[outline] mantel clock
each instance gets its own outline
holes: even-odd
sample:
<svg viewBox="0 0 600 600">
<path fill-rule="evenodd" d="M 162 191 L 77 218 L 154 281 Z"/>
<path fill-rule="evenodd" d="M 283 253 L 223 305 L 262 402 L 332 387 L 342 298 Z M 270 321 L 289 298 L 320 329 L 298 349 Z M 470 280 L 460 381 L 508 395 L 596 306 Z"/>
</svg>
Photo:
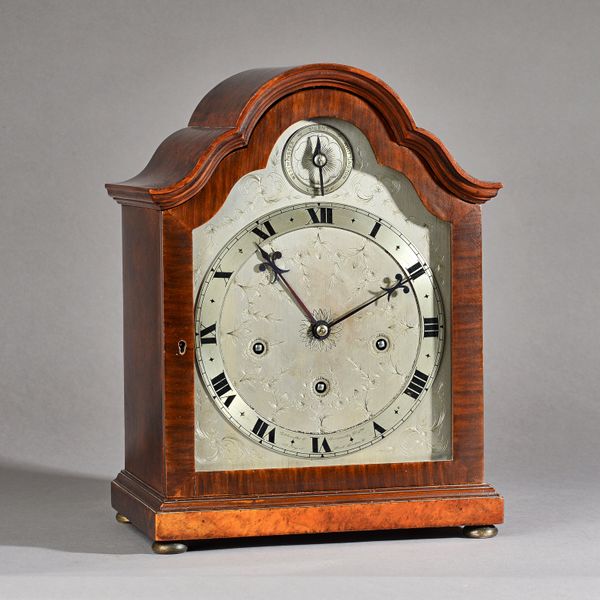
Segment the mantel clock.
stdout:
<svg viewBox="0 0 600 600">
<path fill-rule="evenodd" d="M 125 468 L 112 483 L 112 502 L 120 522 L 131 522 L 153 540 L 156 552 L 184 552 L 188 540 L 231 537 L 406 528 L 462 526 L 469 537 L 491 537 L 503 519 L 503 500 L 483 479 L 483 417 L 480 205 L 495 196 L 501 185 L 477 180 L 462 171 L 438 139 L 416 126 L 406 106 L 386 84 L 361 70 L 338 65 L 319 64 L 285 69 L 260 69 L 243 72 L 220 83 L 198 104 L 187 127 L 166 138 L 141 174 L 123 183 L 106 185 L 110 195 L 122 205 L 123 253 L 125 396 Z"/>
</svg>

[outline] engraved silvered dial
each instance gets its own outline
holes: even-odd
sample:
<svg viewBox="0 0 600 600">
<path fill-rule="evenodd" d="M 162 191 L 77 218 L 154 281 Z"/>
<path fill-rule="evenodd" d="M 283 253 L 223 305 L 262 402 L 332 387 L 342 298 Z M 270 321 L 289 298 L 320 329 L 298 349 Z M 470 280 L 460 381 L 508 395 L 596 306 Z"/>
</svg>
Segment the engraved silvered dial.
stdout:
<svg viewBox="0 0 600 600">
<path fill-rule="evenodd" d="M 343 456 L 379 443 L 412 415 L 432 385 L 442 358 L 444 331 L 442 301 L 432 270 L 415 246 L 403 233 L 376 215 L 349 205 L 315 201 L 277 209 L 244 226 L 216 255 L 200 285 L 196 301 L 196 363 L 199 376 L 214 405 L 231 426 L 257 444 L 284 455 L 317 460 Z"/>
<path fill-rule="evenodd" d="M 352 150 L 349 142 L 341 132 L 330 126 L 318 123 L 306 126 L 296 131 L 285 144 L 282 156 L 282 162 L 284 173 L 291 185 L 301 192 L 314 196 L 319 195 L 323 196 L 336 190 L 346 181 L 352 170 L 353 161 Z"/>
</svg>

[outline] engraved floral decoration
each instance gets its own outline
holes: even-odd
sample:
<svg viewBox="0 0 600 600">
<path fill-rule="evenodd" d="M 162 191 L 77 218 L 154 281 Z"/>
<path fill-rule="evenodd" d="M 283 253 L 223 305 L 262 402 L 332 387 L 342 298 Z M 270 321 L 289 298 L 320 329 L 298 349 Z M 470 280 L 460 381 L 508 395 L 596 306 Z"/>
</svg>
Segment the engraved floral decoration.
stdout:
<svg viewBox="0 0 600 600">
<path fill-rule="evenodd" d="M 374 178 L 370 179 L 366 179 L 363 177 L 358 178 L 354 178 L 352 183 L 353 183 L 354 192 L 358 198 L 365 203 L 369 203 L 378 196 L 387 193 L 385 186 L 379 181 Z"/>
<path fill-rule="evenodd" d="M 392 353 L 396 354 L 397 369 L 403 373 L 411 373 L 419 342 L 419 315 L 414 295 L 405 295 L 392 303 L 383 297 L 366 310 L 332 329 L 331 335 L 324 341 L 317 340 L 309 332 L 310 324 L 268 269 L 261 270 L 263 256 L 277 257 L 276 267 L 294 287 L 311 308 L 315 318 L 327 321 L 385 287 L 398 267 L 394 260 L 377 245 L 365 242 L 363 237 L 341 229 L 313 227 L 293 231 L 265 246 L 233 276 L 230 290 L 224 301 L 220 326 L 223 333 L 221 348 L 225 369 L 239 394 L 260 414 L 272 422 L 291 429 L 314 432 L 334 431 L 359 424 L 385 408 L 399 392 L 404 381 L 395 370 L 382 368 Z M 390 341 L 390 354 L 372 352 L 374 336 L 384 330 Z M 267 341 L 269 350 L 260 358 L 247 351 L 256 338 Z M 321 396 L 313 394 L 314 383 L 319 377 L 329 381 L 328 393 Z M 395 352 L 400 343 L 403 352 Z"/>
<path fill-rule="evenodd" d="M 202 444 L 203 452 L 196 457 L 197 462 L 201 464 L 213 464 L 218 462 L 222 462 L 226 464 L 234 464 L 241 459 L 256 460 L 260 457 L 259 449 L 246 443 L 240 436 L 228 435 L 223 436 L 217 427 L 209 427 L 201 428 L 197 423 L 195 429 L 195 434 L 197 438 Z"/>
<path fill-rule="evenodd" d="M 435 387 L 435 391 L 432 395 L 432 404 L 430 413 L 424 411 L 416 418 L 402 428 L 403 436 L 398 449 L 404 456 L 409 456 L 416 451 L 425 452 L 435 457 L 445 457 L 451 448 L 451 438 L 446 417 L 446 408 L 441 400 L 445 397 L 443 393 L 444 381 L 439 381 Z"/>
<path fill-rule="evenodd" d="M 249 174 L 246 178 L 244 183 L 245 189 L 249 197 L 261 197 L 266 203 L 273 203 L 279 200 L 285 187 L 285 182 L 283 177 L 276 173 L 269 173 L 262 176 L 254 174 Z"/>
</svg>

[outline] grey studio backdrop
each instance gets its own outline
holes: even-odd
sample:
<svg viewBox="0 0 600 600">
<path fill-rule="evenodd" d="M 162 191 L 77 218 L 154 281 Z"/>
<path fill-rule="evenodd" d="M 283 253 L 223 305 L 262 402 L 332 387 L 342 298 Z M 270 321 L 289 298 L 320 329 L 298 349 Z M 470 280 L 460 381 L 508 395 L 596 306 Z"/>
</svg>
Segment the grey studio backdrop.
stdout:
<svg viewBox="0 0 600 600">
<path fill-rule="evenodd" d="M 580 1 L 562 2 L 221 1 L 1 1 L 0 6 L 1 235 L 0 374 L 0 598 L 107 598 L 138 591 L 146 596 L 195 592 L 195 597 L 308 596 L 358 598 L 444 591 L 447 598 L 474 592 L 494 598 L 525 597 L 596 598 L 600 596 L 598 526 L 599 350 L 597 312 L 600 285 L 597 184 L 600 152 L 600 3 Z M 380 76 L 400 94 L 420 126 L 437 134 L 464 169 L 481 179 L 501 180 L 506 188 L 483 209 L 486 427 L 486 476 L 506 498 L 506 522 L 495 541 L 477 542 L 448 536 L 385 534 L 286 544 L 223 544 L 177 557 L 154 557 L 144 537 L 115 523 L 109 500 L 109 482 L 123 465 L 121 241 L 120 209 L 106 194 L 102 185 L 138 174 L 162 139 L 185 124 L 199 99 L 225 77 L 248 68 L 324 61 L 351 64 Z"/>
</svg>

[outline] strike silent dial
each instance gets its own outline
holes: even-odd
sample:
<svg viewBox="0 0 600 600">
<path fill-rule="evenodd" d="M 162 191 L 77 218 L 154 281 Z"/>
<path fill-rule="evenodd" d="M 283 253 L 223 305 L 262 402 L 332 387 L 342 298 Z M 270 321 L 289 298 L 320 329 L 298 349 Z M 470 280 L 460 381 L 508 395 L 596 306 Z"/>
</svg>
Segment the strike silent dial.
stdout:
<svg viewBox="0 0 600 600">
<path fill-rule="evenodd" d="M 293 187 L 302 192 L 314 196 L 323 196 L 336 190 L 346 181 L 352 169 L 353 163 L 352 149 L 346 137 L 338 130 L 327 125 L 317 123 L 300 128 L 289 138 L 284 147 L 282 159 L 284 173 Z"/>
</svg>

